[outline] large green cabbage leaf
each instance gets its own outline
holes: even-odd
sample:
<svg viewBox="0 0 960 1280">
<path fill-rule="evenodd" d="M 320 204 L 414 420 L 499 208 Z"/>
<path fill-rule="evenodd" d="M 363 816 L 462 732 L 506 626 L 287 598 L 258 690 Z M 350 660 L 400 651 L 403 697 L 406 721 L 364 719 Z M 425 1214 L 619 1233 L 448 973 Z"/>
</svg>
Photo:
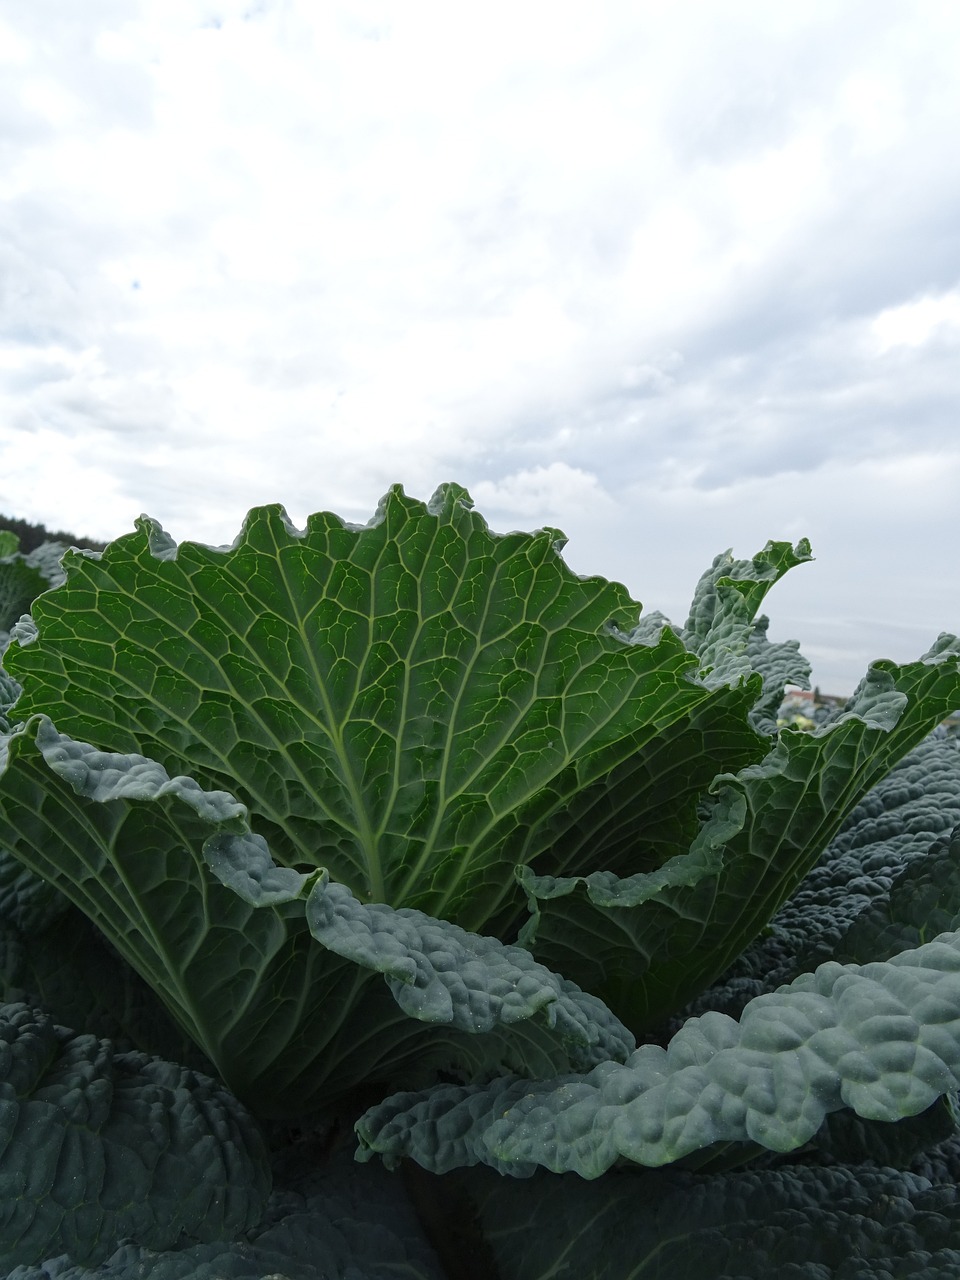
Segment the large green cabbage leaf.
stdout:
<svg viewBox="0 0 960 1280">
<path fill-rule="evenodd" d="M 17 624 L 4 664 L 22 688 L 0 740 L 0 844 L 79 907 L 145 980 L 238 1095 L 267 1115 L 299 1114 L 368 1079 L 414 1088 L 441 1067 L 469 1080 L 508 1070 L 540 1079 L 628 1055 L 632 1038 L 595 996 L 639 1033 L 709 986 L 765 924 L 813 864 L 850 806 L 960 700 L 958 642 L 946 636 L 917 664 L 875 664 L 845 717 L 820 733 L 772 735 L 771 713 L 786 678 L 802 681 L 807 670 L 794 645 L 771 645 L 757 610 L 769 588 L 810 550 L 772 542 L 750 562 L 721 555 L 699 583 L 685 629 L 647 615 L 618 584 L 576 576 L 562 563 L 558 531 L 493 535 L 459 486 L 446 485 L 425 505 L 392 488 L 366 527 L 318 513 L 299 532 L 277 506 L 252 510 L 232 547 L 178 546 L 150 519 L 100 553 L 67 552 L 64 584 L 35 600 L 32 619 Z M 501 997 L 507 974 L 526 993 L 520 1004 Z"/>
<path fill-rule="evenodd" d="M 416 907 L 473 929 L 500 922 L 498 933 L 526 916 L 513 868 L 545 854 L 553 865 L 567 865 L 572 840 L 594 869 L 645 859 L 655 865 L 696 827 L 696 798 L 717 772 L 762 759 L 767 744 L 744 723 L 760 692 L 741 660 L 732 674 L 736 690 L 697 679 L 699 660 L 668 627 L 651 644 L 627 641 L 640 610 L 620 585 L 572 574 L 558 555 L 559 533 L 493 535 L 458 486 L 445 486 L 427 507 L 392 489 L 368 527 L 351 527 L 331 515 L 316 514 L 300 534 L 277 507 L 253 510 L 233 547 L 176 546 L 150 519 L 97 555 L 67 553 L 65 586 L 35 602 L 36 637 L 21 629 L 4 665 L 25 686 L 17 708 L 21 719 L 42 711 L 62 733 L 113 752 L 142 754 L 208 788 L 228 791 L 247 805 L 278 864 L 321 866 L 363 898 Z"/>
</svg>

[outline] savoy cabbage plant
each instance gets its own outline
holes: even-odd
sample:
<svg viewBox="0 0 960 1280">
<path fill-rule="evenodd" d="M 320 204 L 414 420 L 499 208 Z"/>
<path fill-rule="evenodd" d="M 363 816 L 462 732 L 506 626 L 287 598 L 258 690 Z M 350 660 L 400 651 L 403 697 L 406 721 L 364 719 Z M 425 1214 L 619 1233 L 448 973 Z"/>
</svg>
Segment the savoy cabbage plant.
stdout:
<svg viewBox="0 0 960 1280">
<path fill-rule="evenodd" d="M 566 568 L 559 531 L 492 534 L 460 486 L 444 485 L 426 505 L 392 488 L 367 526 L 319 513 L 298 531 L 278 505 L 252 510 L 231 547 L 177 544 L 150 518 L 100 552 L 67 551 L 58 584 L 13 623 L 0 677 L 0 1256 L 9 1277 L 432 1276 L 761 1276 L 938 1276 L 960 1259 L 956 1093 L 960 1085 L 960 762 L 957 740 L 932 731 L 960 705 L 960 640 L 945 634 L 915 663 L 874 662 L 842 714 L 811 730 L 776 726 L 785 685 L 805 686 L 809 669 L 795 642 L 770 643 L 760 605 L 782 574 L 810 559 L 808 544 L 770 543 L 750 561 L 721 554 L 699 582 L 685 626 L 642 612 L 622 586 Z"/>
</svg>

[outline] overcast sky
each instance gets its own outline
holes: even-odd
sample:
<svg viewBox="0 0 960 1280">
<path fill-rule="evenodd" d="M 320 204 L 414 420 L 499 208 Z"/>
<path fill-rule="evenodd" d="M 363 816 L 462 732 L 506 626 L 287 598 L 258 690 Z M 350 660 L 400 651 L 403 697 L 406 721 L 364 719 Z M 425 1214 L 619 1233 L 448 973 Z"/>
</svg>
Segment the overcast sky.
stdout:
<svg viewBox="0 0 960 1280">
<path fill-rule="evenodd" d="M 768 598 L 772 639 L 798 638 L 823 691 L 849 694 L 872 658 L 916 659 L 943 630 L 960 631 L 960 76 L 960 5 L 921 0 L 811 3 L 486 0 L 482 5 L 435 0 L 0 0 L 0 512 L 102 540 L 127 532 L 145 511 L 179 540 L 230 543 L 251 505 L 282 501 L 297 525 L 317 509 L 365 522 L 391 482 L 424 500 L 446 479 L 465 484 L 494 530 L 561 527 L 573 570 L 623 580 L 637 599 L 682 623 L 697 576 L 721 550 L 750 557 L 769 539 L 810 538 L 817 562 L 797 568 Z"/>
</svg>

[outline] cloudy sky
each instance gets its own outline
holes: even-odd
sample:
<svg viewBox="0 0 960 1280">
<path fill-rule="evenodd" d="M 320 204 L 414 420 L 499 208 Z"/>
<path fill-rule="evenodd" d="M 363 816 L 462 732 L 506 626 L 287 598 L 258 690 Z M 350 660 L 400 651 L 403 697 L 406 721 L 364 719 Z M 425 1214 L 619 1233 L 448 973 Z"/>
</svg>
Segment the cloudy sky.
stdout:
<svg viewBox="0 0 960 1280">
<path fill-rule="evenodd" d="M 749 557 L 769 539 L 811 538 L 817 562 L 796 569 L 768 598 L 772 639 L 799 638 L 824 692 L 849 693 L 872 658 L 916 659 L 942 630 L 960 631 L 957 525 L 960 490 L 960 5 L 923 0 L 770 4 L 763 0 L 508 0 L 467 6 L 436 0 L 0 0 L 0 512 L 105 540 L 129 531 L 144 511 L 180 540 L 229 543 L 249 506 L 280 500 L 297 524 L 321 508 L 364 522 L 391 482 L 424 499 L 445 479 L 465 484 L 494 529 L 561 527 L 573 569 L 623 580 L 638 600 L 682 622 L 695 580 L 718 551 Z"/>
</svg>

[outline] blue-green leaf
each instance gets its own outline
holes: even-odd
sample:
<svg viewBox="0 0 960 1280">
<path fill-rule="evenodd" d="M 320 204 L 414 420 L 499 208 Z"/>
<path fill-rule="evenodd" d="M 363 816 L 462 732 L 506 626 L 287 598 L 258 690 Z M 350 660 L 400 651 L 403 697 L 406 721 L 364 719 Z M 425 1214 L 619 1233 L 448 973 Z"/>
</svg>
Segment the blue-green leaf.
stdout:
<svg viewBox="0 0 960 1280">
<path fill-rule="evenodd" d="M 483 1162 L 524 1175 L 539 1165 L 556 1172 L 572 1171 L 593 1179 L 623 1159 L 650 1167 L 670 1163 L 719 1143 L 751 1141 L 776 1152 L 794 1151 L 813 1138 L 827 1115 L 846 1106 L 865 1118 L 889 1122 L 921 1113 L 939 1097 L 960 1087 L 960 933 L 947 933 L 917 949 L 865 966 L 828 963 L 776 992 L 751 1000 L 738 1022 L 718 1012 L 689 1020 L 665 1048 L 643 1044 L 624 1064 L 604 1063 L 582 1076 L 569 1074 L 550 1081 L 530 1082 L 504 1077 L 485 1087 L 440 1086 L 422 1096 L 400 1095 L 367 1112 L 357 1126 L 364 1154 L 377 1151 L 392 1161 L 407 1154 L 430 1170 Z"/>
<path fill-rule="evenodd" d="M 270 1173 L 265 1144 L 251 1117 L 221 1085 L 186 1068 L 137 1053 L 117 1054 L 109 1041 L 72 1033 L 24 1004 L 0 1005 L 0 1185 L 3 1189 L 0 1223 L 0 1263 L 8 1268 L 64 1253 L 77 1263 L 95 1264 L 104 1260 L 125 1237 L 134 1236 L 144 1247 L 171 1248 L 186 1239 L 209 1241 L 228 1238 L 259 1223 L 270 1190 Z"/>
</svg>

